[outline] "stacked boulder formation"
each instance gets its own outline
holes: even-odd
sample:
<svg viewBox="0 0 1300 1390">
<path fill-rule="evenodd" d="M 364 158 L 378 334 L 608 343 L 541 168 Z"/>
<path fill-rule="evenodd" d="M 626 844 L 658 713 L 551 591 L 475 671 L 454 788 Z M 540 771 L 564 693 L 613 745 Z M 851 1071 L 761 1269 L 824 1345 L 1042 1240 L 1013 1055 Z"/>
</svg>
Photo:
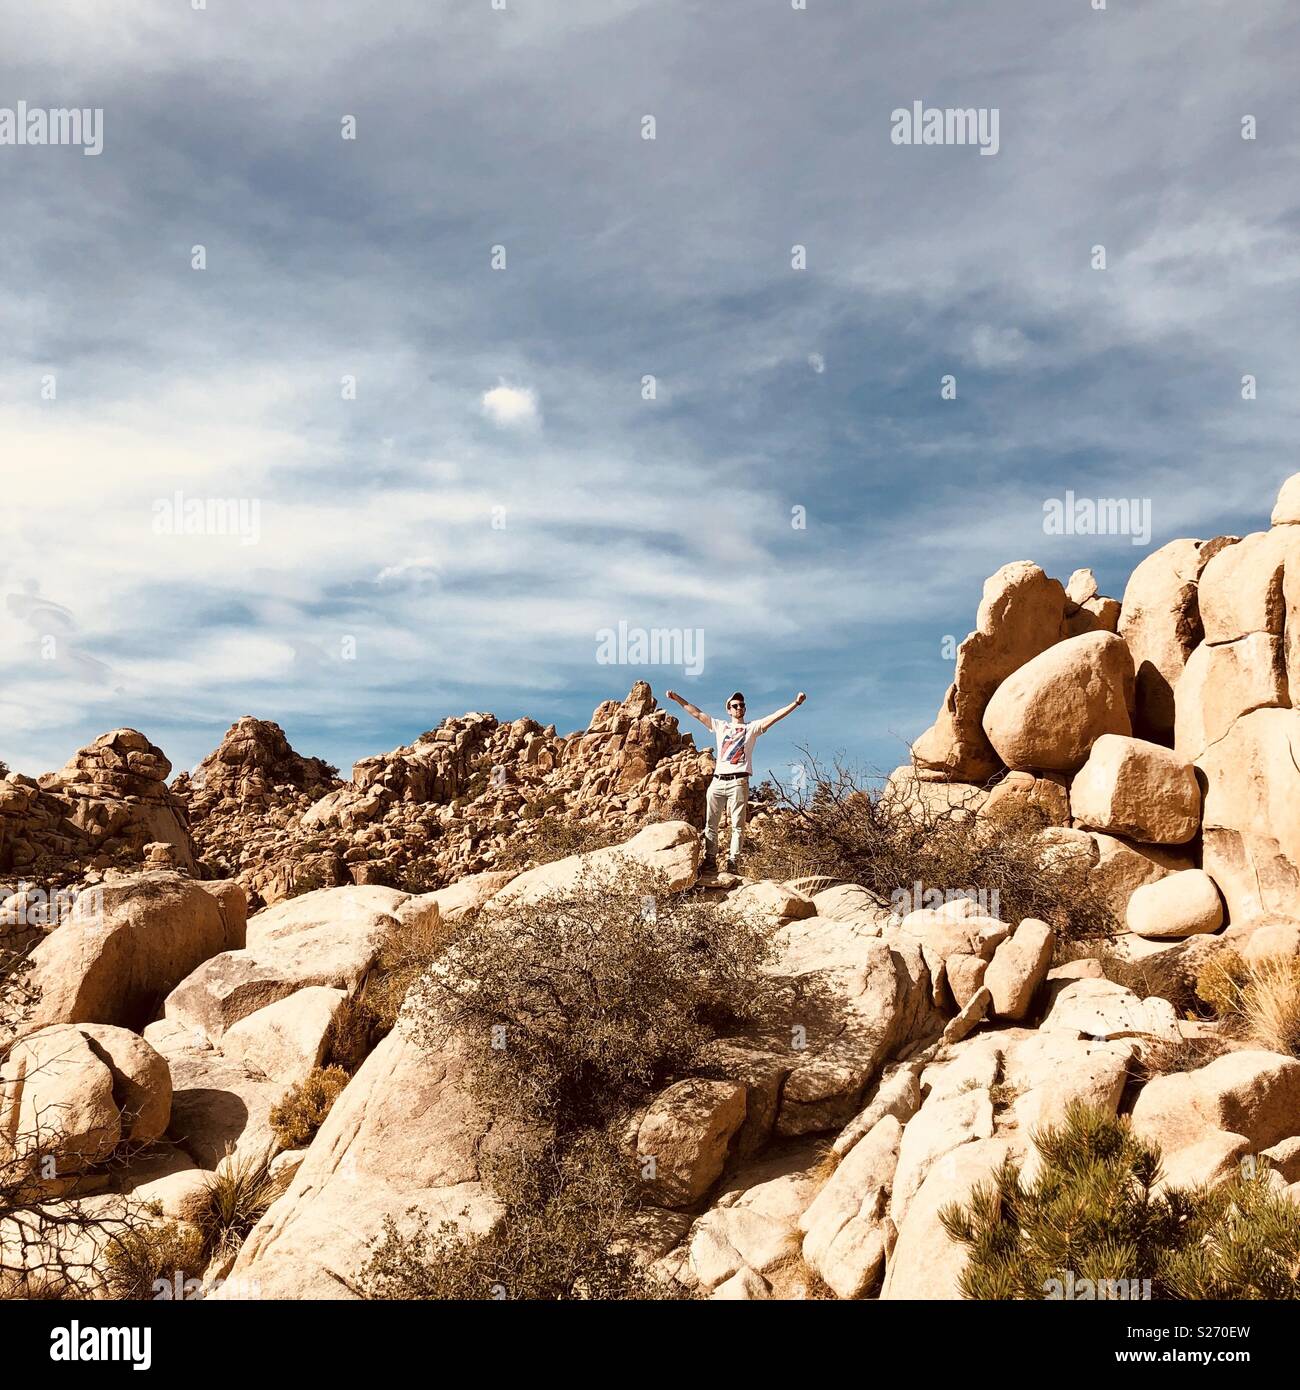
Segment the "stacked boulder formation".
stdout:
<svg viewBox="0 0 1300 1390">
<path fill-rule="evenodd" d="M 169 845 L 173 862 L 193 872 L 195 866 L 194 847 L 184 812 L 166 786 L 172 763 L 141 732 L 120 728 L 101 736 L 73 756 L 63 769 L 35 779 L 13 772 L 0 779 L 0 875 L 55 883 L 77 877 L 84 871 L 141 862 L 149 844 Z"/>
<path fill-rule="evenodd" d="M 1233 934 L 1300 913 L 1300 662 L 1300 473 L 1282 487 L 1267 530 L 1246 536 L 1172 540 L 1137 565 L 1120 602 L 1098 596 L 1090 570 L 1077 571 L 1065 587 L 1028 562 L 1009 563 L 987 581 L 974 630 L 959 647 L 955 677 L 934 724 L 914 744 L 912 775 L 925 783 L 944 783 L 980 816 L 1022 805 L 1039 808 L 1051 825 L 1043 837 L 1053 850 L 1084 855 L 1116 916 L 1144 939 L 1169 940 L 1228 927 Z"/>
</svg>

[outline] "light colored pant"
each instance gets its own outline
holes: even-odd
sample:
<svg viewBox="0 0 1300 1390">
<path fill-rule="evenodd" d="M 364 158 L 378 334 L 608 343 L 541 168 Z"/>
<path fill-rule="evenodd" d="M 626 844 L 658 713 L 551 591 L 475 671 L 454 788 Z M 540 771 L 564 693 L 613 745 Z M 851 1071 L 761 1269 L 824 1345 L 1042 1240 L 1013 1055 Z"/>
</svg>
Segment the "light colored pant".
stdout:
<svg viewBox="0 0 1300 1390">
<path fill-rule="evenodd" d="M 714 779 L 709 785 L 706 798 L 707 812 L 705 835 L 705 855 L 710 858 L 715 858 L 718 832 L 724 806 L 728 808 L 731 831 L 729 859 L 735 860 L 739 855 L 747 816 L 748 794 L 748 779 L 743 776 L 727 780 Z"/>
</svg>

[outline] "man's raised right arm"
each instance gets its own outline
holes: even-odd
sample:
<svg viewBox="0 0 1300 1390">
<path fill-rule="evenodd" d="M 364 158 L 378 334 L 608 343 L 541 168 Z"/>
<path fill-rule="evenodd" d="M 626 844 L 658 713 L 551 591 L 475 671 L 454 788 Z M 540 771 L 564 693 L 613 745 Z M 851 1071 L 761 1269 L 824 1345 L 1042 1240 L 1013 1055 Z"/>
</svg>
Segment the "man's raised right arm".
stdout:
<svg viewBox="0 0 1300 1390">
<path fill-rule="evenodd" d="M 666 690 L 666 697 L 679 704 L 685 710 L 703 724 L 712 732 L 714 727 L 714 720 L 693 704 L 685 699 L 673 690 Z"/>
</svg>

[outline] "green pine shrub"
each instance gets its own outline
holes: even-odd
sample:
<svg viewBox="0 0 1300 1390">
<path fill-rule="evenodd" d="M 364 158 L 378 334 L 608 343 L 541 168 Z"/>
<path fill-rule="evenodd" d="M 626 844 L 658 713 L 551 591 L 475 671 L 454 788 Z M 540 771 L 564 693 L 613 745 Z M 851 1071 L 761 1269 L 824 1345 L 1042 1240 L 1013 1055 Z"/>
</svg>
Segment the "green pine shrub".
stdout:
<svg viewBox="0 0 1300 1390">
<path fill-rule="evenodd" d="M 1043 1163 L 1036 1177 L 1026 1184 L 1019 1165 L 1009 1157 L 990 1181 L 976 1186 L 965 1205 L 952 1203 L 939 1213 L 947 1234 L 969 1251 L 960 1286 L 963 1297 L 984 1300 L 1061 1298 L 1087 1280 L 1088 1297 L 1149 1297 L 1153 1299 L 1300 1299 L 1300 1207 L 1271 1189 L 1264 1169 L 1215 1188 L 1155 1188 L 1160 1175 L 1159 1149 L 1134 1137 L 1126 1121 L 1075 1102 L 1062 1125 L 1033 1135 Z"/>
</svg>

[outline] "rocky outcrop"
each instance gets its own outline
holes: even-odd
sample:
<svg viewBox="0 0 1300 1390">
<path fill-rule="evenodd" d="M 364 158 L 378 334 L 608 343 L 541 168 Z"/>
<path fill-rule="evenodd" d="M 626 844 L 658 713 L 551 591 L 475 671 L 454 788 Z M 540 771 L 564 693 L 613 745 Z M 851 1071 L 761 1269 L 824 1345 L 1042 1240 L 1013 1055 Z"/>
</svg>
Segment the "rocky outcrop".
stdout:
<svg viewBox="0 0 1300 1390">
<path fill-rule="evenodd" d="M 1142 738 L 1168 745 L 1173 738 L 1175 718 L 1174 691 L 1190 656 L 1204 636 L 1199 607 L 1198 579 L 1210 559 L 1236 538 L 1222 537 L 1210 541 L 1174 540 L 1154 551 L 1135 568 L 1125 588 L 1117 630 L 1130 649 L 1135 671 L 1134 733 Z"/>
<path fill-rule="evenodd" d="M 1070 576 L 1059 636 L 1044 642 L 1041 622 L 1025 654 L 1013 644 L 1012 599 L 1043 592 L 1034 567 L 1008 567 L 988 582 L 976 650 L 1014 653 L 964 706 L 950 689 L 948 707 L 980 710 L 988 757 L 931 757 L 938 724 L 919 742 L 913 775 L 923 780 L 930 809 L 972 792 L 980 821 L 1037 819 L 1043 824 L 1042 853 L 1054 862 L 1073 855 L 1116 922 L 1124 922 L 1132 894 L 1170 875 L 1203 869 L 1221 896 L 1230 925 L 1294 913 L 1300 897 L 1300 833 L 1293 824 L 1300 799 L 1300 712 L 1293 708 L 1300 685 L 1300 524 L 1285 519 L 1249 536 L 1171 541 L 1135 568 L 1113 629 L 1088 570 Z M 1165 913 L 1168 934 L 1215 930 L 1210 896 L 1201 892 L 1194 912 Z M 1285 482 L 1274 514 L 1289 518 L 1298 483 Z M 1147 893 L 1137 907 L 1144 937 L 1152 934 L 1148 905 L 1162 899 Z M 987 604 L 990 593 L 1005 598 L 1001 608 Z M 1167 896 L 1189 891 L 1185 878 Z"/>
<path fill-rule="evenodd" d="M 1171 845 L 1182 844 L 1193 838 L 1200 824 L 1201 798 L 1192 765 L 1167 748 L 1142 740 L 1107 733 L 1093 741 L 1087 759 L 1070 784 L 1070 807 L 1077 825 L 1142 842 Z"/>
<path fill-rule="evenodd" d="M 343 1299 L 359 1297 L 358 1275 L 368 1258 L 367 1244 L 389 1217 L 409 1231 L 414 1213 L 424 1214 L 435 1234 L 444 1221 L 466 1233 L 487 1231 L 500 1218 L 501 1208 L 483 1184 L 480 1163 L 494 1145 L 509 1142 L 467 1096 L 462 1083 L 464 1060 L 452 1047 L 432 1057 L 411 1044 L 399 1027 L 370 1055 L 330 1112 L 288 1188 L 252 1231 L 231 1271 L 230 1297 L 255 1288 L 257 1297 Z"/>
<path fill-rule="evenodd" d="M 1293 911 L 1300 896 L 1300 710 L 1289 709 L 1255 709 L 1236 720 L 1225 734 L 1196 760 L 1204 780 L 1203 865 L 1223 894 L 1231 921 L 1243 921 L 1269 913 Z"/>
<path fill-rule="evenodd" d="M 0 780 L 0 871 L 49 885 L 66 883 L 82 877 L 87 870 L 140 864 L 147 844 L 160 843 L 171 846 L 175 864 L 189 872 L 195 870 L 194 847 L 181 803 L 169 791 L 166 781 L 172 766 L 162 751 L 137 730 L 120 729 L 104 734 L 76 753 L 62 769 L 35 779 L 11 772 Z"/>
<path fill-rule="evenodd" d="M 272 803 L 279 793 L 289 790 L 306 793 L 314 800 L 342 785 L 333 767 L 319 758 L 304 758 L 293 750 L 282 728 L 276 723 L 245 716 L 231 726 L 216 749 L 201 761 L 187 778 L 177 780 L 186 791 L 191 808 L 204 817 L 218 804 L 241 806 Z"/>
<path fill-rule="evenodd" d="M 147 1145 L 163 1135 L 170 1117 L 172 1090 L 167 1063 L 143 1039 L 125 1029 L 92 1024 L 44 1027 L 16 1041 L 0 1071 L 0 1114 L 13 1117 L 0 1133 L 0 1162 L 10 1157 L 52 1160 L 51 1169 L 42 1172 L 47 1179 L 57 1179 L 109 1158 L 123 1143 Z M 5 1152 L 7 1144 L 15 1147 L 12 1155 Z"/>
<path fill-rule="evenodd" d="M 712 762 L 657 704 L 647 683 L 637 682 L 625 700 L 602 702 L 586 729 L 565 737 L 527 717 L 503 724 L 490 714 L 475 712 L 447 720 L 409 745 L 356 762 L 350 782 L 339 782 L 325 763 L 295 754 L 277 725 L 246 718 L 238 722 L 190 778 L 178 777 L 174 790 L 189 811 L 200 853 L 212 871 L 238 878 L 256 907 L 310 887 L 407 882 L 434 889 L 499 866 L 504 857 L 526 868 L 528 843 L 558 825 L 590 825 L 608 839 L 653 820 L 702 821 L 702 789 L 712 772 Z"/>
<path fill-rule="evenodd" d="M 915 764 L 956 782 L 983 783 L 999 769 L 999 759 L 985 734 L 984 715 L 991 696 L 1008 676 L 1061 639 L 1067 600 L 1060 582 L 1049 578 L 1037 565 L 1022 561 L 1006 565 L 986 582 L 974 629 L 958 647 L 955 674 L 934 725 L 918 738 L 912 749 Z"/>
<path fill-rule="evenodd" d="M 564 858 L 526 871 L 513 878 L 488 901 L 497 905 L 522 904 L 564 892 L 576 886 L 584 874 L 596 879 L 623 864 L 630 864 L 662 876 L 670 891 L 680 891 L 694 883 L 702 852 L 698 833 L 688 823 L 671 821 L 648 826 L 623 844 Z"/>
<path fill-rule="evenodd" d="M 397 890 L 372 886 L 352 886 L 314 892 L 268 908 L 248 920 L 245 947 L 212 955 L 168 993 L 163 1008 L 164 1017 L 200 1033 L 215 1045 L 234 1024 L 311 986 L 350 992 L 355 990 L 376 958 L 384 932 L 398 927 L 394 911 L 411 897 Z M 437 908 L 427 907 L 436 921 Z"/>
<path fill-rule="evenodd" d="M 984 730 L 1002 762 L 1011 769 L 1074 772 L 1083 765 L 1094 742 L 1104 734 L 1130 735 L 1133 698 L 1132 658 L 1122 638 L 1100 630 L 1069 638 L 1020 667 L 999 686 L 985 710 Z"/>
</svg>

